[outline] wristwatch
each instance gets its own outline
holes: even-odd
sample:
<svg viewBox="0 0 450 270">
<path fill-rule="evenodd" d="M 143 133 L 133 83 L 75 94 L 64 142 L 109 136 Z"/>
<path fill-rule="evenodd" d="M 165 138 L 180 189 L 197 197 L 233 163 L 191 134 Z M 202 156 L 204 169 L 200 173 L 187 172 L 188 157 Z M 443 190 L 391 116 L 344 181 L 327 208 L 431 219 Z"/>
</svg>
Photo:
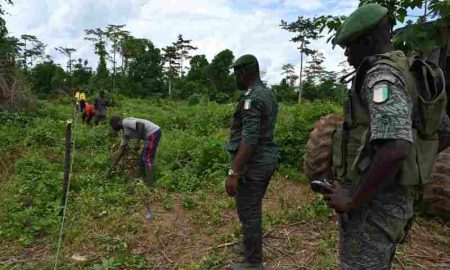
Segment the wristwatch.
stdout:
<svg viewBox="0 0 450 270">
<path fill-rule="evenodd" d="M 233 176 L 238 177 L 239 175 L 239 174 L 235 172 L 231 167 L 228 171 L 228 176 Z"/>
</svg>

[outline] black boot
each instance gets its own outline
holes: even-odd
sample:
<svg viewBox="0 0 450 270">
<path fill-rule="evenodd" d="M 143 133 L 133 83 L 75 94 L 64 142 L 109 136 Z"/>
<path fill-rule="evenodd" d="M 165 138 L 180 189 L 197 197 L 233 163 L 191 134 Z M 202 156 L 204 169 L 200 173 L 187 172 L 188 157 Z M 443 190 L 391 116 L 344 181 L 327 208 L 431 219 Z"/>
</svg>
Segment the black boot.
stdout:
<svg viewBox="0 0 450 270">
<path fill-rule="evenodd" d="M 144 170 L 144 183 L 149 187 L 154 187 L 156 184 L 156 175 L 155 168 L 151 169 L 147 167 L 145 167 Z"/>
<path fill-rule="evenodd" d="M 244 250 L 245 250 L 244 246 L 242 242 L 239 243 L 232 246 L 232 250 L 235 255 L 243 256 L 244 254 Z"/>
</svg>

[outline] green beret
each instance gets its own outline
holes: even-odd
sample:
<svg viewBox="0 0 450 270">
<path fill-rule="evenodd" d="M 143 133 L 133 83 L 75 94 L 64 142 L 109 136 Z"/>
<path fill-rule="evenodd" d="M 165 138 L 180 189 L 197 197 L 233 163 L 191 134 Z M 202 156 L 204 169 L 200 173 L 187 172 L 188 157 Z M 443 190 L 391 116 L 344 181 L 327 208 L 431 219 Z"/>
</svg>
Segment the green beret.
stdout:
<svg viewBox="0 0 450 270">
<path fill-rule="evenodd" d="M 238 58 L 231 66 L 231 68 L 246 66 L 254 65 L 258 65 L 258 62 L 255 56 L 250 54 L 246 54 Z"/>
<path fill-rule="evenodd" d="M 349 42 L 356 40 L 358 37 L 374 28 L 388 13 L 388 9 L 376 3 L 367 4 L 360 7 L 349 16 L 344 22 L 336 34 L 335 43 L 342 46 Z"/>
</svg>

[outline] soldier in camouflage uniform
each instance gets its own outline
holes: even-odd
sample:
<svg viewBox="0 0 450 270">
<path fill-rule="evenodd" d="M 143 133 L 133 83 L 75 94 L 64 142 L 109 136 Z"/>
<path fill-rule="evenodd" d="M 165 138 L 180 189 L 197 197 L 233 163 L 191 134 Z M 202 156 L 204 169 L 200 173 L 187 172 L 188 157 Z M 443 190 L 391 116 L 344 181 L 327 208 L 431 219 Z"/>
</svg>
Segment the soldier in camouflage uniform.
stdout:
<svg viewBox="0 0 450 270">
<path fill-rule="evenodd" d="M 274 93 L 261 82 L 257 59 L 252 55 L 243 55 L 233 65 L 237 86 L 243 92 L 233 117 L 229 142 L 226 146 L 226 150 L 231 154 L 231 164 L 225 186 L 228 194 L 235 197 L 238 215 L 243 227 L 243 239 L 245 260 L 241 263 L 233 264 L 228 268 L 233 270 L 244 269 L 264 269 L 262 262 L 262 200 L 268 186 L 270 179 L 278 164 L 278 149 L 274 141 L 274 131 L 278 109 L 278 105 Z"/>
<path fill-rule="evenodd" d="M 342 184 L 333 188 L 329 187 L 324 196 L 330 207 L 334 208 L 339 215 L 340 239 L 339 254 L 342 269 L 390 269 L 395 255 L 396 245 L 403 240 L 413 217 L 413 201 L 410 191 L 410 187 L 419 183 L 411 183 L 405 175 L 412 173 L 411 179 L 416 179 L 418 172 L 414 154 L 421 157 L 421 153 L 415 153 L 418 143 L 416 139 L 417 133 L 413 124 L 413 110 L 415 102 L 407 85 L 407 80 L 399 65 L 408 61 L 401 51 L 391 51 L 391 21 L 388 15 L 388 10 L 378 4 L 369 4 L 361 7 L 351 14 L 343 24 L 336 37 L 335 42 L 344 47 L 348 62 L 357 69 L 345 111 L 345 119 L 342 130 L 337 130 L 333 136 L 333 164 L 334 176 Z M 423 161 L 431 167 L 432 155 L 428 160 Z"/>
</svg>

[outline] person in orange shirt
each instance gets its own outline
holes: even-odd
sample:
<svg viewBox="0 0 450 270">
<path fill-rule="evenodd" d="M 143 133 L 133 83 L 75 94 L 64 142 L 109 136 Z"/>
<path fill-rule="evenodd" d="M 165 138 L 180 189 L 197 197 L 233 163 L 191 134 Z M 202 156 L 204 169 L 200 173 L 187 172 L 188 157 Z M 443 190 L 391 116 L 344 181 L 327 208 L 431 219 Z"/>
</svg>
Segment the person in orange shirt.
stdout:
<svg viewBox="0 0 450 270">
<path fill-rule="evenodd" d="M 79 107 L 83 108 L 81 112 L 82 114 L 82 121 L 83 125 L 85 123 L 90 125 L 91 123 L 91 121 L 95 114 L 95 110 L 93 106 L 92 106 L 84 100 L 81 100 L 80 103 L 81 106 Z"/>
</svg>

